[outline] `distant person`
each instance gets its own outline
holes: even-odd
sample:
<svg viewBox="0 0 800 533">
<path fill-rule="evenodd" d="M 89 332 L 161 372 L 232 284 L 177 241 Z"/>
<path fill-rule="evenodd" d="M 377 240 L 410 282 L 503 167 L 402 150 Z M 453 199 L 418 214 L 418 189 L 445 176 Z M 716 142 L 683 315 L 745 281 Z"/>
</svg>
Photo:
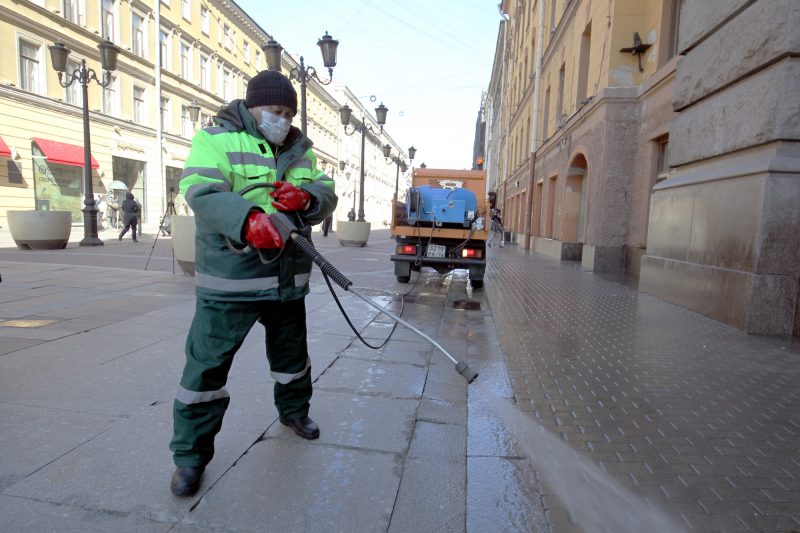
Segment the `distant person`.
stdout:
<svg viewBox="0 0 800 533">
<path fill-rule="evenodd" d="M 141 210 L 139 205 L 134 198 L 134 195 L 130 192 L 126 193 L 126 198 L 123 202 L 121 208 L 123 215 L 123 229 L 118 238 L 121 241 L 128 229 L 132 229 L 132 238 L 134 242 L 137 242 L 137 224 Z"/>
<path fill-rule="evenodd" d="M 322 228 L 323 236 L 327 237 L 329 232 L 331 229 L 333 217 L 333 214 L 329 214 L 324 220 L 322 224 Z"/>
<path fill-rule="evenodd" d="M 119 228 L 119 215 L 120 203 L 116 196 L 114 190 L 110 190 L 106 197 L 106 201 L 107 213 L 106 217 L 111 227 L 115 228 Z"/>
</svg>

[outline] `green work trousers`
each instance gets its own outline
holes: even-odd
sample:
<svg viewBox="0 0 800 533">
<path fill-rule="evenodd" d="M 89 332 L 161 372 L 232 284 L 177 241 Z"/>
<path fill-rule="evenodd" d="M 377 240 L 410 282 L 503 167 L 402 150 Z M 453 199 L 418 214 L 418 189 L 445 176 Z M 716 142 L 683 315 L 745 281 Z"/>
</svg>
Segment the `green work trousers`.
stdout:
<svg viewBox="0 0 800 533">
<path fill-rule="evenodd" d="M 173 408 L 174 432 L 170 445 L 176 466 L 204 466 L 212 459 L 214 452 L 214 439 L 221 427 L 224 414 L 230 400 L 225 384 L 235 354 L 256 321 L 262 322 L 266 333 L 266 350 L 271 372 L 274 379 L 274 401 L 280 415 L 288 420 L 307 416 L 312 392 L 310 361 L 308 355 L 305 305 L 303 298 L 287 302 L 275 301 L 227 302 L 197 299 L 195 315 L 186 341 L 186 361 Z"/>
</svg>

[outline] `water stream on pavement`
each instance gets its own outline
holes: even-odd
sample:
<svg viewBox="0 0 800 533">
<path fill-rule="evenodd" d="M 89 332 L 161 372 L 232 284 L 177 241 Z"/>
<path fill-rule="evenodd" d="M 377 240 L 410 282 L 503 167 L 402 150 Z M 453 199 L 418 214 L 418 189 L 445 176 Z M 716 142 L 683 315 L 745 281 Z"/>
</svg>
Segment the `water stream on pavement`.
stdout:
<svg viewBox="0 0 800 533">
<path fill-rule="evenodd" d="M 477 385 L 512 432 L 534 466 L 542 481 L 553 491 L 569 513 L 574 523 L 588 533 L 604 532 L 613 533 L 639 533 L 643 532 L 666 533 L 683 533 L 687 531 L 685 527 L 621 485 L 608 474 L 510 403 L 494 394 L 488 387 Z"/>
</svg>

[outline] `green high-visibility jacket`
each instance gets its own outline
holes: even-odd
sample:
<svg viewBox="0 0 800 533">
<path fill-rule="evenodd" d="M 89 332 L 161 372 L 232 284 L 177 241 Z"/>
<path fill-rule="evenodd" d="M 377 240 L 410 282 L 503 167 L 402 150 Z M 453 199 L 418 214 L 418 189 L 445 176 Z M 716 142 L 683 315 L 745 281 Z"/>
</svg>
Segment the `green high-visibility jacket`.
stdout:
<svg viewBox="0 0 800 533">
<path fill-rule="evenodd" d="M 255 209 L 269 214 L 276 212 L 270 196 L 271 188 L 255 188 L 243 196 L 238 193 L 249 185 L 284 180 L 308 192 L 311 197 L 310 207 L 299 214 L 308 225 L 318 224 L 334 211 L 337 203 L 333 180 L 318 169 L 316 157 L 311 148 L 312 142 L 293 126 L 283 145 L 274 151 L 258 130 L 256 122 L 242 100 L 235 100 L 220 111 L 214 119 L 215 125 L 201 130 L 194 136 L 191 150 L 182 175 L 180 191 L 194 212 L 196 227 L 195 281 L 197 297 L 211 300 L 235 301 L 258 300 L 295 300 L 307 294 L 312 262 L 290 242 L 286 243 L 282 257 L 269 264 L 263 264 L 257 253 L 237 254 L 229 248 L 226 238 L 236 244 L 244 243 L 244 226 L 249 213 Z"/>
</svg>

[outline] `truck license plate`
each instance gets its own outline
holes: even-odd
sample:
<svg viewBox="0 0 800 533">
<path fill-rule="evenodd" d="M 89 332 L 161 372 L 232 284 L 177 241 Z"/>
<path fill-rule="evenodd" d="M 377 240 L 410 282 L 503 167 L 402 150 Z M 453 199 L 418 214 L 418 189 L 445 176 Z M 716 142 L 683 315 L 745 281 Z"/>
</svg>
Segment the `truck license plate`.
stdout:
<svg viewBox="0 0 800 533">
<path fill-rule="evenodd" d="M 439 257 L 443 258 L 445 255 L 446 247 L 442 245 L 437 245 L 431 244 L 428 245 L 426 255 L 429 257 Z"/>
</svg>

